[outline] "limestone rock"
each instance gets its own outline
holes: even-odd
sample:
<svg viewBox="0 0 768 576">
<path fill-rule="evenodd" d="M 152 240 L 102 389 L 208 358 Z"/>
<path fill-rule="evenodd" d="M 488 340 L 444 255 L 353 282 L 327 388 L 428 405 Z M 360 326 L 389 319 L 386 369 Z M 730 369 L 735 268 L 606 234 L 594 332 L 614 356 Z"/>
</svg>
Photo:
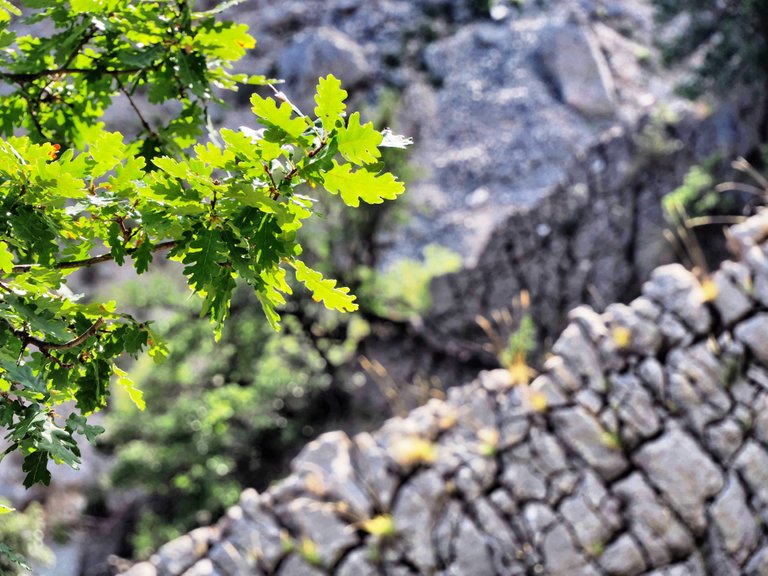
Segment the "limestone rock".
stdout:
<svg viewBox="0 0 768 576">
<path fill-rule="evenodd" d="M 727 325 L 731 325 L 748 313 L 752 306 L 749 298 L 745 295 L 743 291 L 737 288 L 725 272 L 721 271 L 717 271 L 712 278 L 717 290 L 713 303 L 716 308 L 723 322 Z"/>
<path fill-rule="evenodd" d="M 631 532 L 647 553 L 649 560 L 656 566 L 667 565 L 673 558 L 689 554 L 694 548 L 694 538 L 681 522 L 677 520 L 670 509 L 660 499 L 639 473 L 635 472 L 617 484 L 614 491 L 626 506 L 625 517 L 628 521 Z"/>
<path fill-rule="evenodd" d="M 725 550 L 738 564 L 743 563 L 749 556 L 755 548 L 760 538 L 760 530 L 748 506 L 746 494 L 736 475 L 730 474 L 727 485 L 712 505 L 712 518 L 721 536 Z"/>
<path fill-rule="evenodd" d="M 701 287 L 694 275 L 679 264 L 672 264 L 655 269 L 651 276 L 651 280 L 643 286 L 643 294 L 656 301 L 665 309 L 684 321 L 686 326 L 698 334 L 706 332 L 710 326 L 711 318 L 705 304 Z"/>
<path fill-rule="evenodd" d="M 372 76 L 373 70 L 362 47 L 346 34 L 332 27 L 324 27 L 310 32 L 299 34 L 280 57 L 278 63 L 278 75 L 296 89 L 294 97 L 301 109 L 309 111 L 314 108 L 312 97 L 317 83 L 318 71 L 335 76 L 340 79 L 345 87 L 350 89 L 360 86 Z"/>
<path fill-rule="evenodd" d="M 493 565 L 490 552 L 483 534 L 472 522 L 462 522 L 459 526 L 459 530 L 456 539 L 456 561 L 454 567 L 458 574 L 475 574 L 479 576 L 492 576 L 497 573 Z"/>
<path fill-rule="evenodd" d="M 614 445 L 610 434 L 595 417 L 582 408 L 570 408 L 559 410 L 552 416 L 557 432 L 561 439 L 580 455 L 591 466 L 607 479 L 616 478 L 629 464 L 620 451 L 620 447 Z"/>
<path fill-rule="evenodd" d="M 692 437 L 679 430 L 671 430 L 657 440 L 641 447 L 635 458 L 638 465 L 645 471 L 650 481 L 692 529 L 696 533 L 701 533 L 706 527 L 706 504 L 709 498 L 715 495 L 723 485 L 722 473 Z"/>
<path fill-rule="evenodd" d="M 316 550 L 317 556 L 323 566 L 332 566 L 344 551 L 354 545 L 357 541 L 350 526 L 342 519 L 344 510 L 339 510 L 337 506 L 332 503 L 314 501 L 307 498 L 297 498 L 288 504 L 287 511 L 294 520 L 296 529 L 300 535 L 301 540 L 308 539 Z"/>
<path fill-rule="evenodd" d="M 205 558 L 194 564 L 189 570 L 183 572 L 182 576 L 223 576 L 230 573 L 223 573 L 217 569 L 212 560 L 208 558 Z"/>
<path fill-rule="evenodd" d="M 543 554 L 545 558 L 545 565 L 548 574 L 555 576 L 565 576 L 569 574 L 590 574 L 594 573 L 588 565 L 586 560 L 577 550 L 566 527 L 560 524 L 549 531 L 545 537 L 543 545 Z"/>
<path fill-rule="evenodd" d="M 540 48 L 540 56 L 545 67 L 553 79 L 564 102 L 587 116 L 603 116 L 612 114 L 615 109 L 615 99 L 613 81 L 609 67 L 591 31 L 587 26 L 573 21 L 549 28 L 544 34 Z"/>
<path fill-rule="evenodd" d="M 634 576 L 644 571 L 646 567 L 642 554 L 637 544 L 630 536 L 625 534 L 621 536 L 614 542 L 604 550 L 600 557 L 600 564 L 607 573 L 612 576 Z"/>
<path fill-rule="evenodd" d="M 210 542 L 211 532 L 209 528 L 199 528 L 160 547 L 156 555 L 153 559 L 158 571 L 159 575 L 168 574 L 176 575 L 180 574 L 193 565 L 197 559 L 203 557 L 208 551 Z"/>
<path fill-rule="evenodd" d="M 735 329 L 735 334 L 738 339 L 748 346 L 752 353 L 762 362 L 763 366 L 768 367 L 768 314 L 762 313 L 755 316 L 737 325 Z"/>
</svg>

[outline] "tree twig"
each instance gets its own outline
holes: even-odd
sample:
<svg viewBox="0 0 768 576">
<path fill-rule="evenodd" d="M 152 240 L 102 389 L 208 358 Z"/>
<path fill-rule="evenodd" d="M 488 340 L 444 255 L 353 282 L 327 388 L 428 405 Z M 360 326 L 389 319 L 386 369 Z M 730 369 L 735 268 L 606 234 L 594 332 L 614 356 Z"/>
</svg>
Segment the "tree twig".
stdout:
<svg viewBox="0 0 768 576">
<path fill-rule="evenodd" d="M 120 90 L 126 97 L 130 105 L 136 114 L 140 122 L 149 135 L 158 138 L 157 134 L 148 122 L 134 101 L 130 93 L 127 91 L 119 77 L 120 76 L 115 76 L 115 80 Z"/>
<path fill-rule="evenodd" d="M 26 331 L 20 330 L 13 330 L 14 335 L 22 340 L 23 344 L 22 350 L 29 344 L 33 345 L 46 355 L 51 350 L 66 350 L 78 346 L 94 335 L 104 323 L 104 318 L 100 317 L 86 330 L 82 334 L 67 342 L 58 344 L 44 341 L 29 335 Z"/>
<path fill-rule="evenodd" d="M 105 253 L 90 258 L 79 260 L 57 262 L 50 267 L 59 270 L 68 269 L 74 269 L 88 267 L 100 263 L 114 260 L 114 256 L 110 253 Z M 177 246 L 178 241 L 173 240 L 159 243 L 152 247 L 150 251 L 154 252 L 171 249 Z M 46 266 L 39 264 L 20 264 L 13 267 L 12 273 L 19 273 Z M 126 251 L 128 255 L 133 255 L 139 248 L 131 248 Z"/>
<path fill-rule="evenodd" d="M 48 77 L 70 74 L 94 74 L 118 77 L 123 75 L 132 74 L 155 69 L 156 65 L 151 67 L 123 69 L 111 69 L 102 67 L 88 68 L 63 67 L 56 69 L 46 69 L 33 72 L 17 73 L 0 71 L 0 78 L 8 80 L 12 82 L 19 82 L 24 83 Z"/>
</svg>

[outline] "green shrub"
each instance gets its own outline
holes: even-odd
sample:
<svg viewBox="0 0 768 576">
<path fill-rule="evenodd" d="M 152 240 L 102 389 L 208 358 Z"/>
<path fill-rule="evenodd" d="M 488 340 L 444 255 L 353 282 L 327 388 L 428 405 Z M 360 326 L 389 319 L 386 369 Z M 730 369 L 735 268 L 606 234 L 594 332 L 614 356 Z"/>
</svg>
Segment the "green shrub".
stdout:
<svg viewBox="0 0 768 576">
<path fill-rule="evenodd" d="M 459 271 L 462 261 L 458 254 L 442 246 L 431 244 L 424 248 L 422 260 L 404 258 L 397 261 L 381 272 L 363 268 L 358 272 L 362 282 L 358 291 L 362 306 L 381 316 L 407 317 L 413 315 L 422 315 L 428 311 L 432 304 L 429 288 L 431 280 L 438 276 Z"/>
</svg>

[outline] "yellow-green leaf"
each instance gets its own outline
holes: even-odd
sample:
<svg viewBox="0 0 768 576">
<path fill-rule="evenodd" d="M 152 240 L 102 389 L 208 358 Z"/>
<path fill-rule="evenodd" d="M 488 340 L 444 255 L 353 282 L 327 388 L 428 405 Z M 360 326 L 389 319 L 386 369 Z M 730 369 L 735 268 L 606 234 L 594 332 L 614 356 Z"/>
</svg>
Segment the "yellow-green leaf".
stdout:
<svg viewBox="0 0 768 576">
<path fill-rule="evenodd" d="M 136 387 L 134 382 L 130 378 L 128 374 L 115 365 L 113 365 L 113 371 L 117 378 L 117 384 L 121 386 L 126 392 L 131 400 L 139 410 L 143 411 L 146 406 L 143 396 L 143 392 Z"/>
<path fill-rule="evenodd" d="M 8 22 L 10 19 L 10 14 L 18 16 L 22 15 L 21 11 L 10 2 L 6 0 L 0 0 L 0 22 Z"/>
<path fill-rule="evenodd" d="M 271 98 L 264 98 L 254 93 L 251 98 L 252 109 L 253 113 L 267 125 L 277 127 L 283 130 L 291 137 L 296 138 L 302 134 L 307 126 L 305 121 L 301 118 L 292 118 L 293 112 L 292 106 L 288 102 L 284 102 L 278 107 L 275 100 Z"/>
<path fill-rule="evenodd" d="M 361 200 L 370 204 L 380 204 L 386 199 L 394 199 L 405 191 L 405 186 L 390 173 L 385 173 L 378 175 L 363 169 L 353 172 L 349 164 L 339 165 L 334 159 L 332 169 L 323 174 L 324 185 L 327 191 L 333 194 L 340 194 L 345 204 L 354 207 L 359 206 Z"/>
<path fill-rule="evenodd" d="M 324 129 L 328 132 L 334 129 L 338 120 L 343 118 L 346 108 L 344 101 L 347 98 L 348 92 L 342 89 L 340 80 L 329 74 L 326 78 L 319 78 L 315 100 L 317 105 L 314 110 L 317 117 L 321 119 Z"/>
<path fill-rule="evenodd" d="M 185 179 L 189 174 L 189 168 L 185 163 L 180 163 L 173 159 L 168 157 L 160 157 L 152 159 L 152 161 L 155 166 L 172 176 L 181 179 Z"/>
<path fill-rule="evenodd" d="M 312 293 L 313 300 L 317 302 L 322 302 L 327 308 L 337 310 L 343 312 L 350 312 L 358 309 L 358 305 L 354 303 L 355 296 L 349 294 L 349 288 L 345 287 L 336 287 L 337 281 L 329 279 L 324 279 L 321 273 L 308 267 L 300 260 L 291 261 L 291 263 L 296 271 L 296 279 L 304 284 Z"/>
<path fill-rule="evenodd" d="M 78 13 L 96 13 L 114 10 L 119 2 L 119 0 L 71 0 L 70 4 L 73 12 Z"/>
<path fill-rule="evenodd" d="M 12 253 L 8 249 L 8 245 L 4 242 L 0 241 L 0 268 L 4 273 L 9 274 L 13 271 L 14 266 L 13 261 L 13 257 Z"/>
<path fill-rule="evenodd" d="M 347 126 L 339 129 L 338 136 L 338 149 L 344 158 L 356 164 L 361 165 L 373 163 L 379 159 L 381 154 L 378 148 L 383 139 L 382 134 L 375 130 L 372 122 L 361 125 L 359 112 L 355 112 L 350 117 Z"/>
</svg>

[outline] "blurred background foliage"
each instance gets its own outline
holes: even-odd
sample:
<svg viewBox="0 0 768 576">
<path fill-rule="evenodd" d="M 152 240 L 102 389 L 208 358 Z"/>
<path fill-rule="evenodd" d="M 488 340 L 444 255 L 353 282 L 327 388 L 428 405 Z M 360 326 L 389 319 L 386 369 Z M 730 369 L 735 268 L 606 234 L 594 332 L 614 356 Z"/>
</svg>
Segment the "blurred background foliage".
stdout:
<svg viewBox="0 0 768 576">
<path fill-rule="evenodd" d="M 44 545 L 44 534 L 45 524 L 43 508 L 40 504 L 33 502 L 22 512 L 14 512 L 0 516 L 0 561 L 0 575 L 7 576 L 20 576 L 30 574 L 29 563 L 40 565 L 49 564 L 53 558 L 51 550 Z"/>
<path fill-rule="evenodd" d="M 663 24 L 671 24 L 672 33 L 658 40 L 666 64 L 673 64 L 691 58 L 696 73 L 679 88 L 687 96 L 698 97 L 710 92 L 725 93 L 740 84 L 758 84 L 763 88 L 768 80 L 768 0 L 653 0 L 657 18 Z"/>
</svg>

